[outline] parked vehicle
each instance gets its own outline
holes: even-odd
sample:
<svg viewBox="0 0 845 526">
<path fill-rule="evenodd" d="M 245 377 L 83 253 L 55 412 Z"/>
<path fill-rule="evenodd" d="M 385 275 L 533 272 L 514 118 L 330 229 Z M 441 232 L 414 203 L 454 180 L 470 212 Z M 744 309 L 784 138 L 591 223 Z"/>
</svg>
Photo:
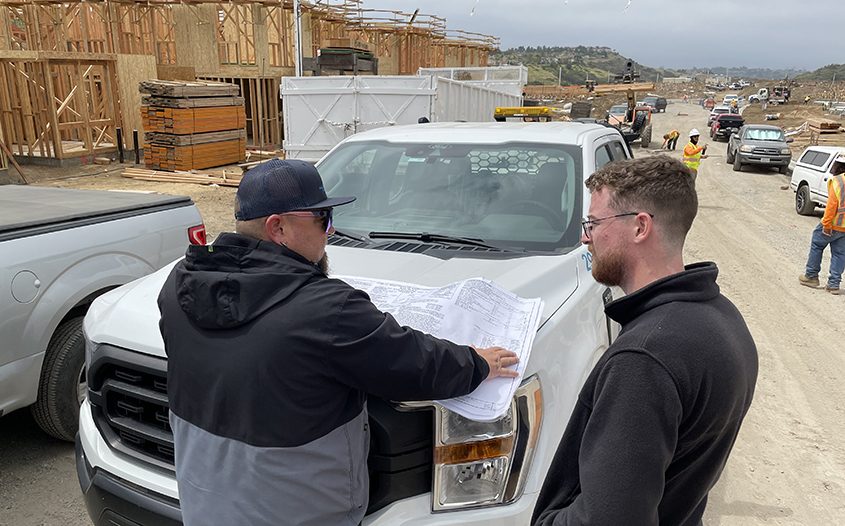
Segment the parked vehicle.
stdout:
<svg viewBox="0 0 845 526">
<path fill-rule="evenodd" d="M 0 274 L 0 289 L 3 293 L 0 311 L 0 416 L 29 405 L 37 423 L 45 432 L 59 439 L 72 440 L 77 432 L 79 408 L 86 388 L 82 320 L 92 302 L 106 292 L 157 270 L 185 252 L 188 242 L 205 243 L 205 232 L 200 215 L 190 198 L 125 192 L 105 192 L 9 185 L 0 187 L 0 256 L 4 269 Z"/>
<path fill-rule="evenodd" d="M 710 137 L 716 141 L 720 139 L 728 140 L 731 134 L 736 132 L 741 127 L 744 125 L 744 120 L 741 115 L 728 113 L 730 114 L 722 114 L 718 115 L 711 125 L 710 132 Z"/>
<path fill-rule="evenodd" d="M 665 112 L 667 105 L 668 105 L 666 97 L 652 96 L 648 96 L 643 99 L 643 102 L 654 109 L 653 112 Z"/>
<path fill-rule="evenodd" d="M 591 197 L 583 182 L 598 166 L 632 156 L 619 130 L 587 121 L 544 123 L 452 123 L 386 127 L 349 136 L 318 163 L 329 195 L 357 195 L 357 202 L 335 211 L 336 228 L 359 238 L 331 236 L 328 247 L 333 273 L 437 285 L 482 276 L 523 297 L 543 297 L 544 311 L 523 381 L 507 417 L 491 423 L 470 422 L 433 403 L 401 404 L 370 398 L 370 501 L 365 526 L 429 525 L 500 526 L 529 523 L 537 495 L 586 376 L 619 330 L 602 311 L 613 293 L 591 277 L 592 254 L 579 241 Z M 171 432 L 167 424 L 166 359 L 158 329 L 157 295 L 170 269 L 166 269 L 111 292 L 95 301 L 85 320 L 88 351 L 89 395 L 81 410 L 77 468 L 89 513 L 97 525 L 118 523 L 171 524 L 180 519 Z M 446 431 L 452 452 L 463 446 L 476 452 L 461 470 L 448 469 L 437 452 L 446 442 Z M 507 447 L 490 452 L 470 447 L 478 439 L 506 438 Z M 505 472 L 478 477 L 475 473 L 493 470 L 492 457 L 507 459 Z M 108 520 L 101 515 L 106 508 L 113 514 Z M 377 238 L 368 235 L 375 231 L 387 232 Z"/>
<path fill-rule="evenodd" d="M 725 114 L 729 114 L 733 113 L 733 109 L 728 106 L 715 106 L 711 111 L 708 118 L 707 125 L 709 128 L 713 123 L 718 115 Z"/>
<path fill-rule="evenodd" d="M 734 171 L 741 171 L 743 165 L 755 165 L 773 167 L 777 168 L 782 174 L 788 173 L 791 156 L 791 151 L 788 146 L 792 139 L 786 138 L 782 129 L 775 125 L 744 125 L 740 130 L 729 137 L 727 149 L 726 162 L 733 164 Z"/>
<path fill-rule="evenodd" d="M 804 150 L 796 163 L 792 173 L 790 185 L 795 193 L 795 208 L 797 213 L 801 215 L 811 215 L 817 206 L 825 207 L 828 199 L 828 183 L 838 163 L 845 163 L 845 148 L 828 146 L 811 146 Z"/>
<path fill-rule="evenodd" d="M 608 112 L 606 118 L 609 124 L 616 126 L 620 126 L 625 123 L 625 116 L 628 108 L 626 104 L 618 104 L 611 107 Z"/>
<path fill-rule="evenodd" d="M 733 101 L 737 101 L 738 103 L 738 95 L 736 94 L 726 94 L 723 99 L 722 104 L 726 106 L 730 106 Z"/>
</svg>

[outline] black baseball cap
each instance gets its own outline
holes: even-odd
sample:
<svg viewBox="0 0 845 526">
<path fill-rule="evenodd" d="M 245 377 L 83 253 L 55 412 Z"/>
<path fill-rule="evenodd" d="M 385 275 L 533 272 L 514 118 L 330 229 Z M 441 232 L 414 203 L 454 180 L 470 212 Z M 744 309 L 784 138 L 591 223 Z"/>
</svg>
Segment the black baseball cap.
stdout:
<svg viewBox="0 0 845 526">
<path fill-rule="evenodd" d="M 328 198 L 321 178 L 315 166 L 305 161 L 274 159 L 261 164 L 250 170 L 243 176 L 237 191 L 238 208 L 235 213 L 235 219 L 242 221 L 293 211 L 325 209 L 347 204 L 353 202 L 357 197 L 344 197 Z"/>
</svg>

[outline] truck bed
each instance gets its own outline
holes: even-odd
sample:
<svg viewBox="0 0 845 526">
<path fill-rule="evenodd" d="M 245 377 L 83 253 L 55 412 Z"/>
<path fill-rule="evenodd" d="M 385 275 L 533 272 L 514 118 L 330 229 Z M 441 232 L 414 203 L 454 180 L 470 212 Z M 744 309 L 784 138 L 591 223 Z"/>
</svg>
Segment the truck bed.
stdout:
<svg viewBox="0 0 845 526">
<path fill-rule="evenodd" d="M 167 209 L 192 205 L 190 197 L 126 192 L 83 190 L 43 187 L 7 185 L 0 187 L 0 241 L 58 230 Z"/>
</svg>

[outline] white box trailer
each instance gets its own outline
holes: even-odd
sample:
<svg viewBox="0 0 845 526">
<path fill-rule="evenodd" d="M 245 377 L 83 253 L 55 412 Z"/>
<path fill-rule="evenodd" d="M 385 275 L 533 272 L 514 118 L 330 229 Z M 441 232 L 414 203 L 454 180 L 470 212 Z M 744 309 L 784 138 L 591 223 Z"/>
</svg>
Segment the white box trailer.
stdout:
<svg viewBox="0 0 845 526">
<path fill-rule="evenodd" d="M 283 143 L 287 158 L 317 161 L 343 139 L 357 132 L 385 126 L 417 123 L 420 117 L 432 118 L 436 90 L 433 77 L 393 76 L 316 76 L 312 77 L 282 77 L 281 96 L 283 100 L 284 137 Z"/>
<path fill-rule="evenodd" d="M 317 161 L 343 139 L 358 132 L 380 127 L 417 123 L 422 116 L 433 122 L 465 121 L 470 122 L 492 121 L 496 106 L 520 106 L 522 97 L 468 83 L 430 76 L 319 76 L 315 77 L 284 77 L 280 86 L 283 102 L 285 158 Z"/>
<path fill-rule="evenodd" d="M 458 81 L 468 84 L 506 93 L 522 98 L 523 87 L 528 83 L 528 69 L 524 66 L 492 66 L 488 67 L 431 68 L 419 68 L 418 76 L 430 75 L 441 78 Z"/>
<path fill-rule="evenodd" d="M 522 95 L 515 95 L 469 83 L 441 78 L 436 78 L 436 92 L 435 113 L 432 121 L 441 122 L 461 121 L 472 122 L 484 122 L 493 120 L 493 115 L 496 107 L 522 106 Z"/>
</svg>

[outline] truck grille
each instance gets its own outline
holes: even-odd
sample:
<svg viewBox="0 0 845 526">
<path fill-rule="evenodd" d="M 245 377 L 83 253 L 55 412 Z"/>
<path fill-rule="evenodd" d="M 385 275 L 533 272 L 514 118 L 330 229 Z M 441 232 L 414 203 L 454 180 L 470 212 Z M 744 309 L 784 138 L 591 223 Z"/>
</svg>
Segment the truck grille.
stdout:
<svg viewBox="0 0 845 526">
<path fill-rule="evenodd" d="M 169 408 L 167 390 L 166 360 L 107 345 L 100 345 L 88 367 L 89 398 L 95 422 L 102 436 L 112 448 L 146 463 L 175 472 L 172 430 L 169 425 Z M 398 411 L 392 403 L 371 397 L 368 403 L 370 417 L 371 443 L 369 459 L 370 489 L 369 514 L 399 500 L 429 492 L 432 485 L 433 411 L 429 408 L 412 411 Z"/>
<path fill-rule="evenodd" d="M 101 345 L 93 363 L 89 365 L 89 395 L 95 420 L 99 430 L 113 448 L 143 461 L 174 471 L 173 438 L 168 419 L 169 414 L 167 393 L 166 360 L 134 353 L 130 356 L 121 356 L 128 351 Z M 131 364 L 126 358 L 133 359 Z"/>
<path fill-rule="evenodd" d="M 771 156 L 780 155 L 781 152 L 779 148 L 773 148 L 755 147 L 752 154 L 759 155 L 767 155 Z"/>
</svg>

